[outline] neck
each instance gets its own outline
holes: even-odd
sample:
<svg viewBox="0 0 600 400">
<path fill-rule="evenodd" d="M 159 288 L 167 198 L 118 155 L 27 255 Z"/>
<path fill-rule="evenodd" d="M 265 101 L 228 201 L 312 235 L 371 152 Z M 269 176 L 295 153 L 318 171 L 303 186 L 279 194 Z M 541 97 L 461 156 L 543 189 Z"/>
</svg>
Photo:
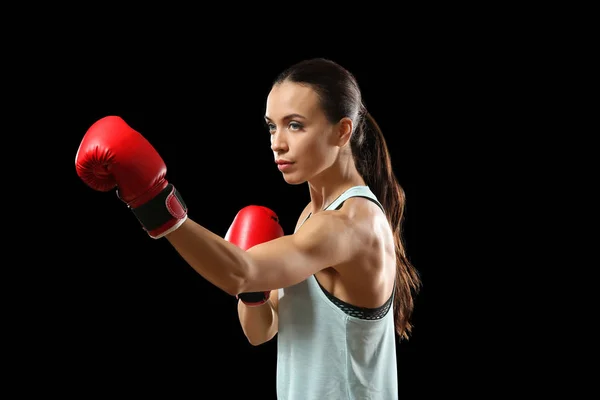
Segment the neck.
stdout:
<svg viewBox="0 0 600 400">
<path fill-rule="evenodd" d="M 353 162 L 350 159 L 346 162 L 339 162 L 335 163 L 330 167 L 308 182 L 311 202 L 311 213 L 314 214 L 320 212 L 328 206 L 347 190 L 352 187 L 357 186 L 365 186 L 365 182 L 358 172 Z"/>
</svg>

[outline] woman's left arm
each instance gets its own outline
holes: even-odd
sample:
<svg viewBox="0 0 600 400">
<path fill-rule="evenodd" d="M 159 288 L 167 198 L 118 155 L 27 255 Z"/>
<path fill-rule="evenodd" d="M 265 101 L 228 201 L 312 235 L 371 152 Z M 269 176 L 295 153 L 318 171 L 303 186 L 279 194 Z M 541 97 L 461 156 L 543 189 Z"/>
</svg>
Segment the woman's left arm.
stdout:
<svg viewBox="0 0 600 400">
<path fill-rule="evenodd" d="M 166 238 L 192 268 L 210 282 L 231 295 L 247 292 L 274 290 L 295 284 L 323 269 L 350 260 L 360 250 L 364 240 L 355 226 L 355 222 L 342 212 L 336 211 L 324 211 L 314 215 L 301 226 L 294 234 L 281 237 L 255 246 L 246 251 L 220 237 L 188 218 L 178 229 L 168 234 Z"/>
</svg>

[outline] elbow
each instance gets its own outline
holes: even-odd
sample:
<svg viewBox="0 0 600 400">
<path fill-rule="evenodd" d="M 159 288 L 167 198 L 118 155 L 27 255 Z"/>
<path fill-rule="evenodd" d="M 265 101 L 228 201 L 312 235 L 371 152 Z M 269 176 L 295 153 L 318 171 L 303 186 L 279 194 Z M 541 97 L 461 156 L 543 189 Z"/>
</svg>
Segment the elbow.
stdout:
<svg viewBox="0 0 600 400">
<path fill-rule="evenodd" d="M 268 340 L 258 340 L 255 338 L 248 337 L 248 342 L 253 346 L 259 346 L 265 343 Z"/>
<path fill-rule="evenodd" d="M 250 280 L 248 270 L 249 272 L 249 268 L 240 268 L 240 269 L 231 274 L 228 280 L 228 284 L 225 287 L 221 288 L 231 296 L 236 296 L 247 291 L 248 283 Z"/>
<path fill-rule="evenodd" d="M 222 284 L 220 285 L 221 289 L 230 295 L 235 297 L 241 293 L 245 292 L 250 280 L 253 264 L 249 258 L 247 253 L 244 253 L 242 257 L 236 257 L 232 259 L 230 265 L 234 268 L 230 268 L 225 279 L 221 280 Z"/>
<path fill-rule="evenodd" d="M 253 346 L 259 346 L 266 343 L 270 341 L 275 337 L 275 333 L 273 332 L 267 332 L 267 334 L 257 335 L 246 335 L 247 338 L 249 343 Z"/>
<path fill-rule="evenodd" d="M 253 272 L 257 270 L 251 262 L 247 262 L 242 265 L 244 266 L 231 274 L 231 278 L 229 280 L 230 283 L 227 288 L 223 288 L 229 294 L 233 296 L 237 296 L 241 293 L 245 293 L 250 292 L 255 290 L 250 288 L 256 280 L 257 275 Z"/>
<path fill-rule="evenodd" d="M 242 277 L 238 275 L 232 275 L 229 280 L 228 284 L 222 288 L 226 293 L 234 297 L 238 295 L 243 292 L 242 289 L 243 288 L 245 279 Z"/>
</svg>

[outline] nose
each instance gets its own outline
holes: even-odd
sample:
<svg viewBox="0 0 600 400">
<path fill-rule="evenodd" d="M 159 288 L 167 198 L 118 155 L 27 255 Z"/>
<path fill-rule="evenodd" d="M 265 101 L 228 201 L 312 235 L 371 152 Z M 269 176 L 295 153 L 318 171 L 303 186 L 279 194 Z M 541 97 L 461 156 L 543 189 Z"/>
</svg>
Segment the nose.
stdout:
<svg viewBox="0 0 600 400">
<path fill-rule="evenodd" d="M 278 153 L 286 152 L 288 150 L 287 146 L 287 142 L 283 134 L 281 134 L 278 130 L 271 135 L 271 148 L 273 152 Z"/>
</svg>

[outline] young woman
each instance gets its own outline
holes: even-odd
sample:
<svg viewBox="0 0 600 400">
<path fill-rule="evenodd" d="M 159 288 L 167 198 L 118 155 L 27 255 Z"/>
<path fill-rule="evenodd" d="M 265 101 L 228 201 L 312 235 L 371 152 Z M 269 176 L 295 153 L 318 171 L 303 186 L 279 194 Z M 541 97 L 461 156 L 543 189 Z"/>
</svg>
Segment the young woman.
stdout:
<svg viewBox="0 0 600 400">
<path fill-rule="evenodd" d="M 91 127 L 81 145 L 76 159 L 77 171 L 84 181 L 97 190 L 108 190 L 116 186 L 120 198 L 127 203 L 148 233 L 155 238 L 165 237 L 189 265 L 210 282 L 234 296 L 239 296 L 238 313 L 243 330 L 251 344 L 257 345 L 277 337 L 277 398 L 289 400 L 336 399 L 398 399 L 396 338 L 409 339 L 414 299 L 421 285 L 419 274 L 409 261 L 403 244 L 402 229 L 404 193 L 393 172 L 384 136 L 363 103 L 359 86 L 353 75 L 339 64 L 327 59 L 309 59 L 292 66 L 277 77 L 267 98 L 265 119 L 271 138 L 273 157 L 285 181 L 291 185 L 306 184 L 311 199 L 299 217 L 293 234 L 284 235 L 273 212 L 260 206 L 241 210 L 224 239 L 187 217 L 187 208 L 180 194 L 165 178 L 167 168 L 150 144 L 118 117 L 107 117 Z M 103 157 L 97 146 L 110 150 L 111 156 Z"/>
</svg>

